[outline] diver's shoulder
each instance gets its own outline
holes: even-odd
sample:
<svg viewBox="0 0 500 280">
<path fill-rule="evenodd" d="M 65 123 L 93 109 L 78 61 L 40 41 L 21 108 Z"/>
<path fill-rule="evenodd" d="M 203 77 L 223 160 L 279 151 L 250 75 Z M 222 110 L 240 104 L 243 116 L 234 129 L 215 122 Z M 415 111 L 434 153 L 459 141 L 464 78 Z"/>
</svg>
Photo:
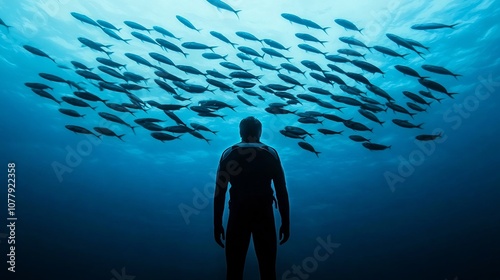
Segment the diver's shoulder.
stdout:
<svg viewBox="0 0 500 280">
<path fill-rule="evenodd" d="M 261 142 L 262 146 L 260 147 L 268 151 L 274 158 L 278 159 L 279 157 L 278 158 L 278 153 L 275 148 L 274 148 L 271 146 Z"/>
<path fill-rule="evenodd" d="M 221 161 L 227 158 L 231 153 L 234 150 L 235 146 L 235 145 L 233 145 L 225 149 L 223 153 L 222 154 Z"/>
<path fill-rule="evenodd" d="M 238 142 L 227 148 L 223 153 L 222 159 L 224 159 L 228 157 L 232 152 L 238 149 L 245 149 L 252 148 L 266 151 L 272 155 L 275 159 L 279 159 L 279 157 L 277 151 L 272 147 L 264 143 L 260 142 L 252 143 Z"/>
<path fill-rule="evenodd" d="M 278 153 L 275 148 L 271 147 L 272 146 L 267 146 L 267 148 L 269 152 L 270 153 L 272 154 L 274 158 L 279 159 Z"/>
</svg>

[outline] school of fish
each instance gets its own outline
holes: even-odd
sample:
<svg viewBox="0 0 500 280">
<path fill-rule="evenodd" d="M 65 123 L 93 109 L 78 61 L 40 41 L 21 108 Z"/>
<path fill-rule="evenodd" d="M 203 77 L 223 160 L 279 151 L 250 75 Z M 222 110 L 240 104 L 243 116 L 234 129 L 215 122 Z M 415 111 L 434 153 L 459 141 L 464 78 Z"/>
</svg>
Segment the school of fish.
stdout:
<svg viewBox="0 0 500 280">
<path fill-rule="evenodd" d="M 233 32 L 240 40 L 236 42 L 229 40 L 226 34 L 199 28 L 182 15 L 175 18 L 187 28 L 197 32 L 207 32 L 215 38 L 210 44 L 187 40 L 189 33 L 179 37 L 163 26 L 145 26 L 133 21 L 125 20 L 120 28 L 105 20 L 95 20 L 81 13 L 71 12 L 74 19 L 93 28 L 98 28 L 112 39 L 127 45 L 134 41 L 152 45 L 148 58 L 129 51 L 122 56 L 114 54 L 112 44 L 97 42 L 89 38 L 76 37 L 82 45 L 103 55 L 96 58 L 96 65 L 90 67 L 75 60 L 70 62 L 82 80 L 74 81 L 51 73 L 39 72 L 41 81 L 28 81 L 24 84 L 37 95 L 60 104 L 59 112 L 68 117 L 68 123 L 74 118 L 84 118 L 86 114 L 80 113 L 86 106 L 94 111 L 100 118 L 128 127 L 135 134 L 135 128 L 147 129 L 152 137 L 162 142 L 175 140 L 187 133 L 206 142 L 212 141 L 203 134 L 218 132 L 198 123 L 186 124 L 175 112 L 181 110 L 189 110 L 201 117 L 224 119 L 225 115 L 219 112 L 229 110 L 236 114 L 244 111 L 243 106 L 256 107 L 269 114 L 278 115 L 288 114 L 295 115 L 303 127 L 287 126 L 279 131 L 284 137 L 298 139 L 298 146 L 317 155 L 321 154 L 305 139 L 313 141 L 313 134 L 304 127 L 325 122 L 339 123 L 354 133 L 348 138 L 373 151 L 391 148 L 391 143 L 374 143 L 366 136 L 390 122 L 404 129 L 424 130 L 425 124 L 412 122 L 414 116 L 429 109 L 433 101 L 439 102 L 458 93 L 450 92 L 436 80 L 441 76 L 461 77 L 443 66 L 425 63 L 420 66 L 424 73 L 404 64 L 407 56 L 416 55 L 424 58 L 429 48 L 419 42 L 390 33 L 386 34 L 386 45 L 367 46 L 363 41 L 363 30 L 347 19 L 332 19 L 336 27 L 353 32 L 353 36 L 334 38 L 327 32 L 334 33 L 333 27 L 324 27 L 311 20 L 289 13 L 281 13 L 281 18 L 293 24 L 303 26 L 304 32 L 292 34 L 301 41 L 296 47 L 306 52 L 317 54 L 317 59 L 298 61 L 288 54 L 291 47 L 269 38 L 260 38 L 248 32 L 238 31 Z M 422 87 L 418 93 L 407 91 L 402 92 L 408 100 L 396 100 L 385 90 L 370 82 L 367 73 L 372 77 L 394 70 L 412 79 Z M 124 134 L 118 134 L 107 127 L 91 126 L 86 127 L 69 124 L 65 128 L 75 133 L 115 137 L 123 141 Z M 212 70 L 203 71 L 192 66 L 174 63 L 173 56 L 198 56 L 201 51 L 202 58 L 216 65 Z M 398 58 L 402 61 L 391 69 L 381 69 L 368 61 L 367 56 L 382 55 Z M 170 104 L 161 104 L 154 100 L 143 100 L 140 92 L 156 90 L 165 92 L 172 96 Z M 431 30 L 453 28 L 458 24 L 422 23 L 410 27 L 415 30 Z M 220 0 L 206 0 L 221 12 L 232 12 L 240 20 L 240 11 Z M 31 45 L 23 45 L 24 49 L 33 55 L 50 59 L 60 67 L 66 69 L 47 52 Z M 73 92 L 57 98 L 48 91 L 53 89 L 51 83 L 66 83 Z M 148 76 L 127 71 L 125 59 L 149 68 Z M 166 120 L 147 117 L 148 110 L 160 110 L 176 124 L 167 126 L 161 124 Z M 336 38 L 346 46 L 334 52 L 326 49 L 324 44 Z M 235 54 L 220 54 L 216 52 L 218 45 L 213 42 L 228 44 L 235 50 Z M 344 130 L 332 130 L 324 127 L 316 130 L 327 138 L 343 134 Z M 441 135 L 416 133 L 415 139 L 419 141 L 433 141 Z M 228 104 L 221 100 L 225 94 L 234 94 L 242 104 Z M 360 116 L 348 118 L 341 115 L 347 106 L 357 109 Z M 305 103 L 313 103 L 321 107 L 322 111 L 300 111 L 301 106 Z M 111 101 L 113 94 L 125 95 L 129 102 L 119 103 Z M 118 114 L 130 114 L 134 116 L 134 123 L 125 122 Z M 388 120 L 384 115 L 389 110 L 399 114 L 398 118 Z M 261 84 L 260 79 L 265 76 L 275 78 L 273 83 Z M 344 71 L 342 65 L 356 66 L 357 72 Z M 265 102 L 272 96 L 279 98 L 282 102 Z M 204 78 L 205 83 L 191 82 L 194 77 Z M 196 96 L 208 96 L 195 103 L 190 100 Z M 0 18 L 0 25 L 9 30 L 13 29 Z M 309 34 L 314 29 L 323 31 L 321 36 Z M 124 28 L 128 29 L 130 36 L 125 35 Z M 183 75 L 173 74 L 179 70 Z"/>
</svg>

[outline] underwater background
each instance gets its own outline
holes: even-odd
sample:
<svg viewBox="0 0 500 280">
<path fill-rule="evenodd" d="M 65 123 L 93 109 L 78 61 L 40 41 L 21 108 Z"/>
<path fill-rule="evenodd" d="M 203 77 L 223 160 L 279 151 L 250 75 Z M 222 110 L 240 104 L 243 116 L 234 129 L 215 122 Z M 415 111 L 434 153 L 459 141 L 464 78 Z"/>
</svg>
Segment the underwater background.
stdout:
<svg viewBox="0 0 500 280">
<path fill-rule="evenodd" d="M 238 121 L 251 115 L 260 119 L 264 127 L 261 141 L 277 149 L 285 171 L 291 206 L 291 234 L 289 242 L 278 247 L 277 276 L 282 279 L 500 279 L 500 164 L 499 133 L 500 48 L 499 1 L 317 1 L 225 1 L 239 13 L 219 9 L 205 0 L 181 1 L 14 1 L 0 0 L 0 34 L 1 158 L 6 170 L 8 162 L 15 162 L 16 186 L 16 273 L 8 272 L 8 227 L 0 227 L 1 270 L 6 279 L 225 279 L 224 252 L 213 239 L 213 192 L 215 172 L 223 149 L 239 141 Z M 163 104 L 197 105 L 201 100 L 218 100 L 237 107 L 217 110 L 223 117 L 203 117 L 186 107 L 174 112 L 184 123 L 199 123 L 218 133 L 199 131 L 209 142 L 186 134 L 172 141 L 158 141 L 144 127 L 131 128 L 102 119 L 97 112 L 111 112 L 133 126 L 136 118 L 158 118 L 165 121 L 161 126 L 176 125 L 162 110 L 147 105 L 147 111 L 135 110 L 133 115 L 112 110 L 103 103 L 86 101 L 97 109 L 76 107 L 37 96 L 25 83 L 43 83 L 54 88 L 48 91 L 59 101 L 77 89 L 42 78 L 38 73 L 48 73 L 76 82 L 93 94 L 117 103 L 129 101 L 124 93 L 100 89 L 79 75 L 70 61 L 80 61 L 109 82 L 123 82 L 98 70 L 97 57 L 109 57 L 82 45 L 80 36 L 109 46 L 110 58 L 127 66 L 127 70 L 150 79 L 147 83 L 137 83 L 151 88 L 133 92 L 142 100 L 153 100 Z M 385 100 L 367 90 L 364 85 L 326 67 L 330 62 L 346 71 L 360 73 L 390 94 L 400 106 L 412 101 L 401 92 L 426 90 L 417 79 L 397 71 L 394 65 L 405 65 L 443 85 L 454 96 L 432 91 L 442 101 L 435 101 L 413 117 L 389 110 L 376 114 L 385 123 L 380 125 L 359 115 L 358 107 L 334 102 L 331 98 L 308 92 L 308 87 L 318 87 L 348 97 L 336 84 L 324 84 L 308 74 L 313 71 L 300 63 L 309 59 L 385 105 Z M 292 86 L 278 77 L 276 71 L 261 68 L 236 56 L 239 46 L 249 46 L 261 54 L 265 43 L 246 40 L 234 34 L 238 31 L 248 32 L 260 39 L 270 38 L 291 49 L 279 51 L 306 74 L 279 71 L 305 84 L 286 91 L 293 94 L 307 93 L 345 109 L 331 110 L 305 100 L 285 108 L 296 113 L 310 111 L 329 113 L 366 124 L 372 131 L 353 131 L 341 123 L 322 118 L 320 124 L 304 124 L 293 114 L 269 114 L 265 109 L 270 103 L 287 101 L 260 89 L 258 85 L 277 84 Z M 220 79 L 239 93 L 220 90 L 206 81 L 209 76 L 187 74 L 171 65 L 159 64 L 147 54 L 158 52 L 180 65 L 189 65 L 204 72 L 213 68 L 228 76 L 232 71 L 218 64 L 224 60 L 207 59 L 201 55 L 212 51 L 182 48 L 188 56 L 137 39 L 124 21 L 134 21 L 148 28 L 161 25 L 181 40 L 163 36 L 155 30 L 139 32 L 154 39 L 163 38 L 179 46 L 186 41 L 216 46 L 213 51 L 254 74 L 262 76 L 253 89 L 266 100 L 244 94 L 230 79 Z M 368 46 L 381 45 L 408 56 L 393 57 L 352 45 L 352 49 L 366 55 L 366 61 L 378 66 L 385 75 L 367 73 L 351 64 L 328 61 L 323 54 L 303 51 L 297 44 L 305 43 L 294 34 L 307 33 L 327 43 L 306 42 L 329 55 L 350 47 L 338 38 L 353 36 Z M 190 101 L 178 101 L 154 82 L 156 69 L 138 64 L 123 54 L 133 53 L 193 84 L 208 86 L 213 92 L 193 93 L 174 87 L 178 93 Z M 74 12 L 111 23 L 122 30 L 115 32 L 129 43 L 111 38 L 98 27 L 79 21 L 70 13 Z M 110 128 L 124 138 L 78 134 L 64 128 L 69 124 L 91 129 L 97 126 Z M 416 40 L 430 49 L 419 48 L 423 57 L 390 41 L 387 32 Z M 258 267 L 252 243 L 247 256 L 244 279 L 258 279 Z M 287 126 L 299 126 L 314 136 L 294 140 L 279 133 Z M 330 29 L 314 29 L 285 20 L 283 13 L 295 14 Z M 390 148 L 375 152 L 348 138 L 358 134 Z M 455 77 L 427 72 L 420 67 L 424 64 L 440 65 L 461 76 Z M 435 22 L 458 26 L 433 30 L 414 30 L 411 25 Z M 5 171 L 0 217 L 7 226 L 7 175 Z M 326 242 L 336 244 L 326 251 L 328 258 L 318 261 L 314 250 Z M 390 120 L 399 118 L 423 125 L 421 129 L 399 127 Z M 356 24 L 363 32 L 345 29 L 333 20 L 341 18 Z M 287 59 L 265 55 L 261 60 L 277 67 Z M 33 46 L 49 55 L 55 62 L 27 51 L 25 45 Z M 416 141 L 417 134 L 442 134 L 434 141 Z M 238 45 L 234 47 L 209 34 L 216 30 Z M 60 108 L 74 109 L 86 117 L 72 117 L 59 113 Z M 320 152 L 317 156 L 296 144 L 303 140 Z M 181 24 L 177 14 L 189 20 L 200 32 Z M 317 128 L 344 132 L 338 135 L 322 135 Z M 250 107 L 237 98 L 237 93 L 255 105 Z"/>
</svg>

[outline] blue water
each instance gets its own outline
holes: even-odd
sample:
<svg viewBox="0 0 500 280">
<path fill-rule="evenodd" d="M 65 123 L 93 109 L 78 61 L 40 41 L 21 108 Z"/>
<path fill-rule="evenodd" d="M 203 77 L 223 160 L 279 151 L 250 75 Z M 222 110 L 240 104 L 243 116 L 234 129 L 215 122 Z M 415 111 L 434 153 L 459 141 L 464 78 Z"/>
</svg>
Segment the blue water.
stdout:
<svg viewBox="0 0 500 280">
<path fill-rule="evenodd" d="M 223 149 L 239 141 L 238 124 L 243 117 L 254 115 L 264 123 L 262 141 L 276 148 L 285 170 L 291 205 L 291 236 L 289 241 L 278 248 L 277 279 L 500 279 L 500 188 L 498 139 L 499 135 L 500 47 L 499 25 L 500 5 L 498 1 L 380 1 L 226 1 L 240 11 L 239 16 L 224 10 L 219 11 L 206 1 L 89 1 L 74 3 L 66 0 L 24 1 L 1 0 L 0 17 L 11 29 L 0 26 L 1 129 L 0 150 L 3 164 L 16 162 L 16 275 L 20 279 L 128 279 L 122 273 L 141 279 L 225 279 L 224 251 L 214 242 L 212 223 L 214 173 Z M 194 104 L 201 100 L 215 99 L 237 106 L 234 112 L 227 108 L 219 111 L 226 118 L 204 118 L 185 108 L 175 113 L 187 123 L 196 122 L 218 131 L 217 135 L 201 132 L 211 143 L 189 136 L 163 143 L 154 139 L 146 129 L 137 128 L 135 136 L 128 127 L 104 122 L 96 112 L 114 113 L 130 124 L 134 119 L 133 115 L 113 111 L 101 103 L 95 103 L 98 109 L 78 108 L 41 98 L 24 86 L 24 82 L 42 82 L 55 88 L 51 93 L 58 99 L 73 92 L 68 86 L 47 81 L 37 75 L 42 71 L 80 82 L 93 93 L 117 102 L 128 102 L 122 93 L 99 90 L 74 72 L 70 61 L 75 60 L 94 68 L 100 65 L 94 58 L 107 56 L 82 46 L 77 37 L 83 37 L 112 46 L 112 59 L 127 64 L 127 69 L 151 79 L 147 84 L 152 90 L 133 92 L 142 99 L 175 104 L 190 104 L 175 100 L 152 81 L 155 76 L 152 69 L 129 60 L 123 53 L 135 53 L 153 62 L 147 53 L 152 51 L 162 53 L 178 64 L 190 65 L 204 71 L 216 68 L 227 76 L 231 71 L 200 55 L 205 51 L 187 50 L 188 58 L 134 38 L 124 20 L 135 21 L 149 28 L 159 25 L 173 32 L 181 41 L 167 39 L 177 44 L 192 41 L 218 46 L 215 51 L 263 78 L 261 84 L 284 83 L 271 70 L 260 70 L 250 61 L 243 62 L 236 56 L 237 50 L 208 34 L 213 30 L 220 32 L 234 42 L 261 51 L 260 42 L 246 41 L 235 35 L 235 31 L 247 31 L 260 38 L 271 38 L 292 49 L 281 52 L 292 58 L 291 63 L 307 72 L 306 76 L 280 71 L 304 83 L 345 95 L 337 86 L 327 86 L 314 80 L 300 61 L 309 58 L 328 70 L 324 55 L 304 52 L 296 46 L 302 42 L 294 33 L 308 33 L 328 42 L 324 45 L 308 43 L 332 55 L 340 48 L 349 48 L 337 38 L 352 35 L 369 46 L 382 45 L 408 55 L 406 60 L 387 56 L 354 46 L 367 60 L 384 71 L 385 75 L 364 73 L 371 82 L 386 90 L 401 106 L 410 101 L 401 92 L 425 90 L 414 77 L 405 76 L 392 67 L 397 64 L 409 66 L 458 94 L 452 99 L 438 92 L 432 94 L 445 99 L 440 103 L 435 102 L 412 120 L 406 116 L 388 111 L 376 115 L 387 123 L 382 126 L 363 118 L 352 105 L 340 112 L 320 107 L 308 101 L 288 107 L 292 111 L 314 110 L 356 120 L 374 128 L 373 132 L 355 132 L 338 123 L 324 119 L 323 124 L 301 124 L 295 115 L 270 115 L 263 110 L 268 103 L 284 101 L 255 87 L 267 100 L 263 101 L 240 93 L 257 107 L 247 107 L 230 92 L 215 91 L 197 95 L 177 90 Z M 98 28 L 78 21 L 69 12 L 84 14 L 95 20 L 103 19 L 123 29 L 117 34 L 131 40 L 130 45 L 110 38 Z M 305 140 L 320 152 L 319 157 L 297 146 L 298 140 L 284 137 L 278 131 L 289 125 L 300 126 L 315 135 Z M 71 132 L 64 127 L 69 124 L 86 127 L 107 126 L 119 134 L 126 134 L 122 140 L 104 136 L 103 140 Z M 430 48 L 430 53 L 422 49 L 426 60 L 388 40 L 386 32 L 419 41 Z M 280 13 L 292 13 L 330 27 L 326 32 L 287 22 Z M 371 151 L 347 137 L 356 133 L 391 148 L 383 151 Z M 409 28 L 415 23 L 460 23 L 455 29 L 420 31 Z M 258 279 L 258 267 L 252 245 L 247 256 L 244 279 Z M 336 247 L 323 262 L 314 258 L 319 239 L 336 243 Z M 457 79 L 424 71 L 422 63 L 443 66 L 462 76 Z M 205 77 L 186 74 L 168 65 L 161 66 L 195 84 L 207 85 Z M 363 33 L 345 30 L 334 22 L 335 18 L 345 18 L 364 28 Z M 424 123 L 422 130 L 401 128 L 390 122 L 396 117 L 418 124 Z M 136 116 L 166 119 L 165 125 L 175 125 L 159 110 L 153 108 L 146 113 L 137 111 Z M 22 45 L 31 45 L 49 54 L 57 63 L 27 52 Z M 417 142 L 414 136 L 440 132 L 443 137 L 433 142 Z M 7 185 L 0 194 L 2 201 L 1 220 L 7 224 Z M 2 275 L 6 270 L 7 240 L 0 239 Z M 57 112 L 60 107 L 75 109 L 87 117 L 73 118 Z M 176 19 L 176 14 L 188 18 L 201 32 L 188 29 Z M 343 135 L 324 136 L 316 128 L 343 130 Z M 350 85 L 364 90 L 365 86 L 331 70 Z M 287 61 L 266 56 L 263 60 L 275 66 Z M 346 71 L 362 72 L 351 64 L 335 64 Z M 119 81 L 95 69 L 94 73 L 114 82 Z M 296 86 L 290 93 L 296 94 L 308 91 Z M 161 39 L 160 33 L 153 31 L 148 36 Z M 340 105 L 323 96 L 314 95 L 328 102 Z M 385 101 L 371 93 L 369 97 Z M 293 266 L 302 266 L 298 274 Z"/>
</svg>

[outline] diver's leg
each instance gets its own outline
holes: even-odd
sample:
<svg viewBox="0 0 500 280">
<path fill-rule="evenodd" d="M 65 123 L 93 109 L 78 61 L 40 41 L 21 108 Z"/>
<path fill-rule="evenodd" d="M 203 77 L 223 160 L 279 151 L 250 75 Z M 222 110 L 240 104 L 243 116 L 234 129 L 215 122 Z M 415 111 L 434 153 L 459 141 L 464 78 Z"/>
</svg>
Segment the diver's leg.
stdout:
<svg viewBox="0 0 500 280">
<path fill-rule="evenodd" d="M 226 253 L 227 273 L 226 280 L 242 280 L 246 256 L 250 240 L 250 236 L 251 234 L 249 226 L 245 216 L 230 210 L 230 212 L 226 234 Z"/>
<path fill-rule="evenodd" d="M 264 210 L 260 216 L 254 223 L 254 227 L 252 232 L 254 245 L 259 265 L 260 277 L 261 280 L 276 280 L 276 266 L 277 244 L 276 230 L 272 205 L 268 208 Z"/>
</svg>

